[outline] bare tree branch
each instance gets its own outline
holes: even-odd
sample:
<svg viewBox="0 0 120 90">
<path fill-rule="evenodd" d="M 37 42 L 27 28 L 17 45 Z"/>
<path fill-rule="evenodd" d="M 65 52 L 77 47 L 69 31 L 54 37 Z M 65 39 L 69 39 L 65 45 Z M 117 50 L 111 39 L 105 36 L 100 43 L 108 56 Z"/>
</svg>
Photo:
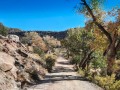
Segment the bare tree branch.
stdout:
<svg viewBox="0 0 120 90">
<path fill-rule="evenodd" d="M 82 2 L 83 4 L 84 2 L 84 5 L 87 9 L 91 16 L 94 22 L 98 27 L 106 36 L 108 39 L 111 44 L 112 42 L 112 38 L 110 34 L 111 33 L 108 33 L 102 25 L 97 22 L 96 18 L 91 9 L 87 3 L 86 0 L 81 0 Z"/>
<path fill-rule="evenodd" d="M 119 40 L 115 48 L 117 49 L 115 50 L 119 50 L 120 48 L 120 40 Z"/>
</svg>

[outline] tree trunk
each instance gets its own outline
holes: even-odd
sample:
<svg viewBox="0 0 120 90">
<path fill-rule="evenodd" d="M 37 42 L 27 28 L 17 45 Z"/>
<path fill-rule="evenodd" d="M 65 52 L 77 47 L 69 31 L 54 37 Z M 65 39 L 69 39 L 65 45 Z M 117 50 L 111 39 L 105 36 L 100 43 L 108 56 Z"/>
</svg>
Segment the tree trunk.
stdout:
<svg viewBox="0 0 120 90">
<path fill-rule="evenodd" d="M 114 71 L 114 70 L 113 66 L 114 68 L 116 54 L 115 43 L 113 43 L 110 48 L 108 53 L 107 54 L 107 65 L 108 63 L 107 68 L 107 75 L 111 75 Z"/>
<path fill-rule="evenodd" d="M 92 53 L 95 51 L 90 51 L 89 53 L 89 51 L 86 53 L 84 53 L 84 57 L 83 58 L 79 64 L 79 68 L 80 67 L 83 69 L 85 69 L 88 64 L 89 66 L 89 64 L 91 60 L 92 58 L 93 60 Z"/>
</svg>

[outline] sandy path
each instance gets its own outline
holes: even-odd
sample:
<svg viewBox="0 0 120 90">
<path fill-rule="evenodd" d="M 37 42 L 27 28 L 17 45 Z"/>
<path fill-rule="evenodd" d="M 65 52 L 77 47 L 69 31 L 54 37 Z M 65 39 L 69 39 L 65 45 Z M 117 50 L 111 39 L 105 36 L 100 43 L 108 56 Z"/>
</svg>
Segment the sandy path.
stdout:
<svg viewBox="0 0 120 90">
<path fill-rule="evenodd" d="M 86 81 L 78 75 L 76 74 L 78 73 L 74 72 L 73 67 L 73 65 L 70 65 L 68 61 L 68 60 L 65 59 L 61 57 L 58 57 L 57 61 L 55 65 L 55 67 L 53 73 L 47 74 L 45 80 L 43 80 L 40 84 L 36 85 L 33 86 L 27 89 L 28 90 L 104 90 L 102 89 L 96 85 L 91 83 L 87 81 Z"/>
</svg>

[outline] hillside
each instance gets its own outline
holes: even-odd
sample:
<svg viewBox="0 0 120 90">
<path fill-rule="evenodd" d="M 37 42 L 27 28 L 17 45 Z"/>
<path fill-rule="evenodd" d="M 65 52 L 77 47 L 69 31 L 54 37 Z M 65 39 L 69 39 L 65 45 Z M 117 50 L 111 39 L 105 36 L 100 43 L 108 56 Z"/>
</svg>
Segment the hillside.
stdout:
<svg viewBox="0 0 120 90">
<path fill-rule="evenodd" d="M 1 35 L 0 36 L 0 90 L 20 90 L 17 88 L 23 88 L 24 85 L 26 84 L 26 85 L 30 84 L 34 84 L 40 80 L 44 77 L 46 71 L 44 66 L 44 62 L 41 60 L 40 56 L 36 54 L 32 51 L 30 51 L 28 46 L 26 46 L 20 42 L 18 41 L 16 41 L 12 39 L 10 39 Z"/>
</svg>

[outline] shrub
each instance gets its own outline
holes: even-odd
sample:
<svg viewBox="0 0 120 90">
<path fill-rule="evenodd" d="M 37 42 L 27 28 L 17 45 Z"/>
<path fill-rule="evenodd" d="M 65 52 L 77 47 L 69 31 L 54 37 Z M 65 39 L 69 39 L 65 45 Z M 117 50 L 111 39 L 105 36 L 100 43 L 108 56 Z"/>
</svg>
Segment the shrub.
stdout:
<svg viewBox="0 0 120 90">
<path fill-rule="evenodd" d="M 114 75 L 104 77 L 96 76 L 95 75 L 95 79 L 96 83 L 107 90 L 109 90 L 111 85 L 115 82 L 115 75 L 113 74 Z"/>
<path fill-rule="evenodd" d="M 53 67 L 55 64 L 55 58 L 51 56 L 49 56 L 45 59 L 46 63 L 46 70 L 47 68 L 48 72 L 51 72 L 53 68 Z"/>
<path fill-rule="evenodd" d="M 78 73 L 83 77 L 85 77 L 85 71 L 79 68 Z"/>
<path fill-rule="evenodd" d="M 71 60 L 70 63 L 73 64 L 78 64 L 80 61 L 81 57 L 79 55 L 75 55 Z"/>
<path fill-rule="evenodd" d="M 55 38 L 52 36 L 47 35 L 43 37 L 43 39 L 49 48 L 56 48 L 61 46 L 61 45 L 60 41 Z"/>
<path fill-rule="evenodd" d="M 0 34 L 4 36 L 8 35 L 8 28 L 6 27 L 1 23 L 0 24 Z"/>
<path fill-rule="evenodd" d="M 23 44 L 27 44 L 31 42 L 30 41 L 28 37 L 23 37 L 22 36 L 21 41 Z"/>
<path fill-rule="evenodd" d="M 42 80 L 45 75 L 45 73 L 43 69 L 39 70 L 38 70 L 34 68 L 29 68 L 31 69 L 27 69 L 26 72 L 30 74 L 30 77 L 32 81 L 37 82 L 41 80 Z"/>
<path fill-rule="evenodd" d="M 70 63 L 75 65 L 74 68 L 75 71 L 78 71 L 79 69 L 79 65 L 78 64 L 80 63 L 81 57 L 79 55 L 75 55 L 71 60 L 70 58 Z"/>
<path fill-rule="evenodd" d="M 25 44 L 36 46 L 41 48 L 42 50 L 47 51 L 47 47 L 45 43 L 42 38 L 43 37 L 40 37 L 38 33 L 34 32 L 27 32 L 29 33 L 25 33 L 25 37 L 22 37 L 21 42 Z"/>
<path fill-rule="evenodd" d="M 39 56 L 45 52 L 42 50 L 40 49 L 42 48 L 40 48 L 36 46 L 37 47 L 33 47 L 33 50 L 35 54 L 36 52 Z"/>
<path fill-rule="evenodd" d="M 96 84 L 100 85 L 102 87 L 106 90 L 120 90 L 120 80 L 118 81 L 119 80 L 115 80 L 115 74 L 110 75 L 112 76 L 101 77 L 99 76 L 95 76 L 95 80 L 94 80 Z"/>
<path fill-rule="evenodd" d="M 91 66 L 94 68 L 103 68 L 107 67 L 106 59 L 102 54 L 102 52 L 94 52 L 94 58 L 91 63 Z"/>
<path fill-rule="evenodd" d="M 110 90 L 120 90 L 120 79 L 119 81 L 115 81 L 115 82 L 110 88 Z"/>
<path fill-rule="evenodd" d="M 95 83 L 106 90 L 120 90 L 120 80 L 116 80 L 115 78 L 115 74 L 113 74 L 110 76 L 106 75 L 108 76 L 101 76 L 95 75 L 93 78 L 92 74 L 91 74 L 86 70 L 79 69 L 78 72 L 82 77 L 86 77 L 86 78 L 94 83 Z M 87 72 L 87 77 L 86 75 Z"/>
<path fill-rule="evenodd" d="M 38 73 L 38 71 L 36 70 L 32 71 L 30 74 L 32 79 L 36 81 L 36 82 L 40 80 Z"/>
</svg>

